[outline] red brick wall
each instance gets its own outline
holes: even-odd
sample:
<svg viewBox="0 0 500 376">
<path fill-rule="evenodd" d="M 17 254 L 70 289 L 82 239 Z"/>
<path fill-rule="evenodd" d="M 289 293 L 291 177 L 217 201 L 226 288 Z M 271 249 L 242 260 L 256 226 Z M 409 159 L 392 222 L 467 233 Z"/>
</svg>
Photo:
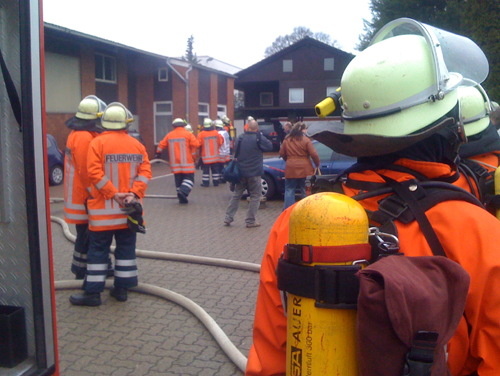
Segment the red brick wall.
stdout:
<svg viewBox="0 0 500 376">
<path fill-rule="evenodd" d="M 95 95 L 96 90 L 95 77 L 95 53 L 94 48 L 82 45 L 81 48 L 80 64 L 81 74 L 81 94 L 83 98 L 89 95 Z"/>
<path fill-rule="evenodd" d="M 117 73 L 118 95 L 118 101 L 128 108 L 128 79 L 127 62 L 125 56 L 121 54 L 117 56 Z"/>
<path fill-rule="evenodd" d="M 155 73 L 155 68 L 152 63 L 144 62 L 143 69 L 143 73 L 137 77 L 137 86 L 136 90 L 137 96 L 137 115 L 139 116 L 140 126 L 140 132 L 146 147 L 149 157 L 152 158 L 155 152 L 154 137 L 154 110 L 153 106 L 154 98 L 154 85 Z"/>
<path fill-rule="evenodd" d="M 234 123 L 234 78 L 229 78 L 228 76 L 227 81 L 227 115 L 232 122 Z"/>
<path fill-rule="evenodd" d="M 210 118 L 212 119 L 216 119 L 217 117 L 218 94 L 218 78 L 217 74 L 211 72 L 210 77 L 210 103 L 209 101 L 210 109 Z"/>
<path fill-rule="evenodd" d="M 196 135 L 197 134 L 198 118 L 198 98 L 199 94 L 198 93 L 199 87 L 198 83 L 199 77 L 199 73 L 197 69 L 193 69 L 189 74 L 189 121 Z"/>
<path fill-rule="evenodd" d="M 186 119 L 186 85 L 182 79 L 174 72 L 172 76 L 172 84 L 173 106 L 173 119 L 178 118 Z M 181 76 L 184 73 L 180 72 Z"/>
</svg>

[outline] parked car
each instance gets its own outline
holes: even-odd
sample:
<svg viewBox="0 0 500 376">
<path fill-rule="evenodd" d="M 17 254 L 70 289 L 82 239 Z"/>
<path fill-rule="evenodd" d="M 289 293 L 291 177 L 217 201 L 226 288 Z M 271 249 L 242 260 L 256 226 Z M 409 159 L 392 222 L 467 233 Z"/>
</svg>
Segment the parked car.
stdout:
<svg viewBox="0 0 500 376">
<path fill-rule="evenodd" d="M 47 152 L 48 156 L 49 178 L 49 185 L 59 185 L 63 183 L 64 177 L 64 156 L 63 152 L 59 149 L 55 140 L 53 136 L 47 133 Z"/>
<path fill-rule="evenodd" d="M 272 198 L 277 194 L 284 194 L 285 190 L 285 180 L 284 176 L 285 172 L 285 161 L 280 157 L 274 157 L 270 158 L 265 158 L 263 162 L 264 174 L 262 177 L 262 195 L 268 199 Z M 356 158 L 337 153 L 325 145 L 317 141 L 313 140 L 312 143 L 318 153 L 320 160 L 320 170 L 322 175 L 328 175 L 332 178 L 355 163 L 356 163 Z"/>
<path fill-rule="evenodd" d="M 273 146 L 273 150 L 277 151 L 278 150 L 280 149 L 280 141 L 277 132 L 275 131 L 274 124 L 271 122 L 259 122 L 259 131 L 269 140 L 270 140 Z"/>
<path fill-rule="evenodd" d="M 145 144 L 139 132 L 135 129 L 128 129 L 128 134 L 140 142 L 144 145 L 146 145 Z"/>
</svg>

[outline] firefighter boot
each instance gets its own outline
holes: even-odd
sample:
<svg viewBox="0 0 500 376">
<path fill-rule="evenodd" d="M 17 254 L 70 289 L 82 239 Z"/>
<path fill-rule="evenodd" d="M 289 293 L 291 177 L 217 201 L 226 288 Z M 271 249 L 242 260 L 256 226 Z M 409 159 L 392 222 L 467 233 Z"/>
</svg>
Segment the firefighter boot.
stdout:
<svg viewBox="0 0 500 376">
<path fill-rule="evenodd" d="M 101 305 L 101 302 L 100 293 L 90 293 L 84 292 L 77 294 L 71 295 L 69 299 L 70 301 L 73 305 L 84 306 L 97 306 Z"/>
<path fill-rule="evenodd" d="M 122 287 L 116 287 L 114 286 L 110 288 L 110 296 L 114 297 L 117 301 L 121 302 L 125 302 L 127 299 L 128 298 L 127 293 L 127 289 Z"/>
</svg>

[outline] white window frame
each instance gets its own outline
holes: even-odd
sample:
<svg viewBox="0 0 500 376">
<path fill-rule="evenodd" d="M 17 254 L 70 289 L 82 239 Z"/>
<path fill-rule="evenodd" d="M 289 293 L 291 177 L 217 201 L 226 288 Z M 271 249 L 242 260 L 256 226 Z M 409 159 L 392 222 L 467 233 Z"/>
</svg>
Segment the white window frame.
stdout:
<svg viewBox="0 0 500 376">
<path fill-rule="evenodd" d="M 289 103 L 304 103 L 304 88 L 289 88 Z M 301 92 L 302 98 L 302 100 L 296 100 L 292 101 L 292 97 L 293 91 L 296 91 L 297 93 Z"/>
<path fill-rule="evenodd" d="M 335 65 L 335 63 L 334 58 L 325 58 L 324 61 L 324 71 L 334 71 Z M 331 69 L 330 66 L 330 60 L 331 62 Z"/>
<path fill-rule="evenodd" d="M 227 106 L 225 105 L 218 104 L 217 107 L 217 114 L 219 118 L 224 115 L 227 115 Z"/>
<path fill-rule="evenodd" d="M 158 81 L 161 82 L 168 82 L 168 68 L 166 67 L 162 67 L 158 69 Z M 162 78 L 162 74 L 164 71 L 164 74 L 165 78 Z"/>
<path fill-rule="evenodd" d="M 113 62 L 112 67 L 112 73 L 113 79 L 109 80 L 105 78 L 98 78 L 96 75 L 96 81 L 100 82 L 113 83 L 117 83 L 117 66 L 115 57 L 108 55 L 100 53 L 95 53 L 95 56 L 101 56 L 102 58 L 103 65 L 102 70 L 103 74 L 105 74 L 105 59 L 109 59 Z"/>
<path fill-rule="evenodd" d="M 326 96 L 328 96 L 332 93 L 336 92 L 336 90 L 340 87 L 338 86 L 331 86 L 326 88 Z"/>
<path fill-rule="evenodd" d="M 289 59 L 285 60 L 283 60 L 283 72 L 287 73 L 289 72 L 293 72 L 293 60 Z"/>
<path fill-rule="evenodd" d="M 210 107 L 209 103 L 201 102 L 199 102 L 198 105 L 198 119 L 200 119 L 200 117 L 204 118 L 208 117 L 209 118 L 210 111 Z M 204 111 L 200 111 L 200 106 L 206 106 L 206 112 Z M 200 124 L 203 128 L 203 121 L 201 121 Z"/>
<path fill-rule="evenodd" d="M 155 145 L 158 145 L 161 140 L 157 141 L 157 123 L 156 125 L 157 116 L 173 116 L 173 102 L 171 101 L 160 101 L 156 102 L 153 102 L 154 108 L 154 137 Z M 164 105 L 166 104 L 170 104 L 170 111 L 158 111 L 157 108 L 158 105 Z"/>
<path fill-rule="evenodd" d="M 273 106 L 273 101 L 274 97 L 272 92 L 261 92 L 260 95 L 260 106 Z M 269 96 L 270 101 L 266 101 L 262 99 L 264 99 L 266 95 L 270 95 Z"/>
</svg>

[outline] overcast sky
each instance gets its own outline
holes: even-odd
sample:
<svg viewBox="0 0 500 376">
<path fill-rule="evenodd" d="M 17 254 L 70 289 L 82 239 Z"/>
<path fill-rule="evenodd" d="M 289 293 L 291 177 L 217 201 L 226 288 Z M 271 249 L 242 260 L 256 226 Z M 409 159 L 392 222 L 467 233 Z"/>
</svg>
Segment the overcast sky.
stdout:
<svg viewBox="0 0 500 376">
<path fill-rule="evenodd" d="M 303 26 L 310 28 L 314 32 L 324 32 L 338 41 L 338 47 L 346 52 L 356 53 L 355 46 L 358 42 L 358 37 L 363 31 L 363 18 L 371 20 L 369 5 L 370 0 L 324 0 L 302 1 L 252 0 L 248 1 L 226 0 L 199 1 L 159 0 L 43 0 L 43 13 L 44 21 L 154 53 L 174 57 L 179 57 L 185 54 L 188 37 L 194 36 L 194 52 L 199 56 L 207 55 L 240 68 L 245 68 L 263 59 L 265 50 L 278 36 L 292 33 L 294 27 Z"/>
</svg>

